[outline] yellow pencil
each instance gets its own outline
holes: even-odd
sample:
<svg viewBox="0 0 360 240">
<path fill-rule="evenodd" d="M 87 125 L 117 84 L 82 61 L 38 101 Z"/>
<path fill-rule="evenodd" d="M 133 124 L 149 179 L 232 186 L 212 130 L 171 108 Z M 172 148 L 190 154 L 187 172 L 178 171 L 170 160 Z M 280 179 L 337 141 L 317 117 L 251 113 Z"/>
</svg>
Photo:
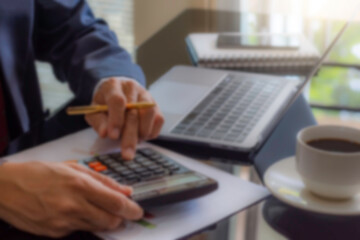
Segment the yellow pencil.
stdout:
<svg viewBox="0 0 360 240">
<path fill-rule="evenodd" d="M 108 110 L 108 106 L 106 105 L 87 105 L 89 106 L 84 106 L 68 107 L 67 110 L 66 109 L 68 115 L 79 115 L 96 113 L 101 112 L 107 112 Z M 153 107 L 157 104 L 153 103 L 145 102 L 133 102 L 135 103 L 130 103 L 126 104 L 126 109 L 140 109 Z"/>
</svg>

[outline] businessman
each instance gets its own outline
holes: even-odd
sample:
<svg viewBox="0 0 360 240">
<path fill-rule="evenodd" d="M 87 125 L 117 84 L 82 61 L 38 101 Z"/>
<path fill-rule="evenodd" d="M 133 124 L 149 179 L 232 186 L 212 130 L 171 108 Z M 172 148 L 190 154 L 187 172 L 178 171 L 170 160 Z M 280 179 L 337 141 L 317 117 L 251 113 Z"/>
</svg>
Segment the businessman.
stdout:
<svg viewBox="0 0 360 240">
<path fill-rule="evenodd" d="M 100 137 L 108 137 L 112 139 L 121 139 L 122 154 L 125 159 L 131 160 L 135 153 L 135 146 L 140 141 L 154 138 L 158 135 L 164 120 L 158 108 L 126 111 L 124 107 L 126 103 L 140 101 L 154 101 L 144 87 L 145 81 L 142 71 L 137 65 L 133 64 L 127 52 L 119 46 L 115 36 L 109 29 L 105 22 L 95 18 L 85 0 L 1 0 L 0 5 L 0 152 L 3 157 L 10 141 L 25 133 L 42 121 L 44 116 L 39 87 L 34 64 L 35 59 L 51 63 L 55 74 L 59 80 L 68 82 L 78 102 L 85 104 L 106 104 L 110 107 L 108 114 L 103 113 L 87 115 L 86 120 L 97 132 Z M 132 189 L 126 186 L 120 185 L 108 178 L 75 164 L 38 162 L 16 163 L 0 161 L 0 218 L 18 228 L 35 234 L 56 237 L 64 236 L 76 230 L 97 231 L 114 229 L 126 219 L 139 219 L 142 215 L 142 209 L 128 198 Z"/>
</svg>

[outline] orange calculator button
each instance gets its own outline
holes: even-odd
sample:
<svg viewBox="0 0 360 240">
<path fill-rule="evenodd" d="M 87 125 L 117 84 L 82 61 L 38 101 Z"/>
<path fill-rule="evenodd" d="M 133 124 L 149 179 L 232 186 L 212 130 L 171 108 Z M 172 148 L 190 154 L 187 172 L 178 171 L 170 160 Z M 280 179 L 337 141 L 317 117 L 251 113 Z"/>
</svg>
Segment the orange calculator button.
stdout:
<svg viewBox="0 0 360 240">
<path fill-rule="evenodd" d="M 98 172 L 104 171 L 107 170 L 107 167 L 103 165 L 100 165 L 93 168 L 93 169 Z"/>
<path fill-rule="evenodd" d="M 102 166 L 102 164 L 100 162 L 96 161 L 95 162 L 91 162 L 88 164 L 89 166 L 90 167 L 94 169 L 94 168 L 98 166 Z"/>
</svg>

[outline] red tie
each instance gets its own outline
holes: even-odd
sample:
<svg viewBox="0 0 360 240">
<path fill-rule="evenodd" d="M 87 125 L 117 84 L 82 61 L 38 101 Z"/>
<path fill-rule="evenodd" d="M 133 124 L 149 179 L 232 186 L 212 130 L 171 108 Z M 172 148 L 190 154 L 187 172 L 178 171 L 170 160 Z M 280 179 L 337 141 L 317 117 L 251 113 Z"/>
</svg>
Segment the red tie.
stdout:
<svg viewBox="0 0 360 240">
<path fill-rule="evenodd" d="M 6 119 L 5 110 L 5 106 L 3 94 L 3 90 L 1 84 L 0 85 L 0 155 L 2 155 L 8 144 L 8 136 Z"/>
</svg>

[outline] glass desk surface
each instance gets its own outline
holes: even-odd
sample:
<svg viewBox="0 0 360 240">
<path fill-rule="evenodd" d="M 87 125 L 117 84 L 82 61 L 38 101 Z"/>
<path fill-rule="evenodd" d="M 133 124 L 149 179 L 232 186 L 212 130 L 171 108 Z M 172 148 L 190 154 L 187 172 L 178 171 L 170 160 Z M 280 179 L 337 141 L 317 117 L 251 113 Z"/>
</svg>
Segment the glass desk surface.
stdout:
<svg viewBox="0 0 360 240">
<path fill-rule="evenodd" d="M 136 62 L 142 66 L 148 80 L 149 85 L 174 65 L 192 65 L 186 48 L 185 39 L 188 34 L 195 32 L 233 32 L 254 33 L 260 30 L 268 32 L 285 33 L 301 33 L 307 36 L 322 53 L 327 44 L 334 36 L 345 21 L 335 21 L 315 19 L 305 19 L 300 16 L 280 15 L 276 14 L 271 15 L 222 11 L 214 11 L 191 9 L 182 13 L 136 49 Z M 360 230 L 356 230 L 355 224 L 359 221 L 360 217 L 336 217 L 306 212 L 290 207 L 274 198 L 270 198 L 235 215 L 220 222 L 215 226 L 204 232 L 189 238 L 194 240 L 201 239 L 257 240 L 286 239 L 360 239 Z M 356 34 L 360 28 L 360 22 L 353 22 L 331 52 L 324 68 L 320 71 L 315 80 L 315 84 L 320 84 L 327 80 L 326 69 L 334 69 L 340 74 L 349 69 L 359 68 L 359 59 L 354 51 L 360 39 L 360 34 Z M 235 166 L 217 163 L 217 166 L 242 178 L 261 184 L 258 173 L 263 174 L 263 170 L 256 172 L 252 167 L 242 166 Z M 315 95 L 309 99 L 317 100 L 317 96 Z"/>
</svg>

